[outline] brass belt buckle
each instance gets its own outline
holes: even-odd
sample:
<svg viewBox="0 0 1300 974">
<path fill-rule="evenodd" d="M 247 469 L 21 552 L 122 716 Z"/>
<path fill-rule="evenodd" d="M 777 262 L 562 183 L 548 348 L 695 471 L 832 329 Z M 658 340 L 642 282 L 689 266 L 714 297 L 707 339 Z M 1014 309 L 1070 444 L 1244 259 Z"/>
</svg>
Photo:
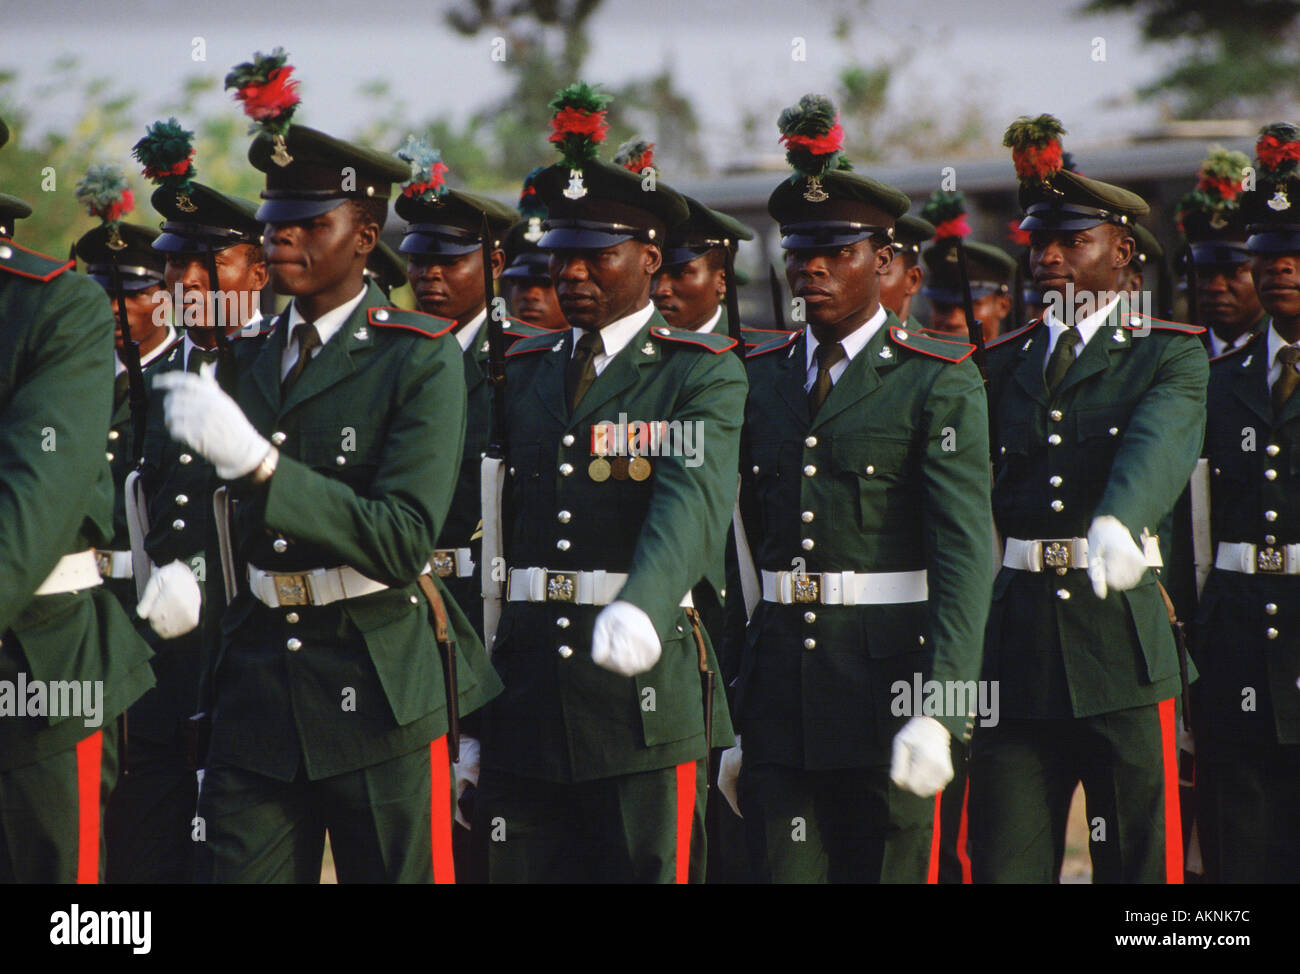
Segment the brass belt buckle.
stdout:
<svg viewBox="0 0 1300 974">
<path fill-rule="evenodd" d="M 95 550 L 94 554 L 99 575 L 103 578 L 110 578 L 112 569 L 112 556 L 111 552 Z"/>
<path fill-rule="evenodd" d="M 792 601 L 796 604 L 816 603 L 820 601 L 820 574 L 797 573 L 792 575 Z"/>
<path fill-rule="evenodd" d="M 1260 573 L 1282 573 L 1285 569 L 1284 550 L 1268 546 L 1257 549 L 1256 562 L 1256 570 Z"/>
<path fill-rule="evenodd" d="M 452 576 L 455 572 L 455 550 L 434 550 L 431 560 L 431 566 L 434 573 L 439 577 L 444 578 Z"/>
<path fill-rule="evenodd" d="M 557 572 L 547 571 L 546 601 L 555 602 L 576 603 L 578 576 L 576 572 Z"/>
<path fill-rule="evenodd" d="M 1058 541 L 1042 542 L 1042 563 L 1044 568 L 1071 568 L 1071 553 L 1069 545 Z"/>
<path fill-rule="evenodd" d="M 310 590 L 307 576 L 300 574 L 274 574 L 273 577 L 277 600 L 280 606 L 294 605 L 299 606 L 310 604 Z"/>
</svg>

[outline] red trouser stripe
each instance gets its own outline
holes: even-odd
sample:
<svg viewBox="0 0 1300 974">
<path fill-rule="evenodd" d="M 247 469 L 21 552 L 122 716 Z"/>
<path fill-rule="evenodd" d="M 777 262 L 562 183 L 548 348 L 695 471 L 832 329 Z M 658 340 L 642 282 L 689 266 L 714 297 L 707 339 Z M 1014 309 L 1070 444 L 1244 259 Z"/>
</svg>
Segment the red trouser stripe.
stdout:
<svg viewBox="0 0 1300 974">
<path fill-rule="evenodd" d="M 937 884 L 939 875 L 941 827 L 941 806 L 942 790 L 935 794 L 933 826 L 932 831 L 932 838 L 927 873 L 927 884 Z"/>
<path fill-rule="evenodd" d="M 676 793 L 676 833 L 675 884 L 688 884 L 689 878 L 691 835 L 695 803 L 697 763 L 693 761 L 678 765 L 676 769 L 677 788 Z"/>
<path fill-rule="evenodd" d="M 1158 710 L 1160 722 L 1164 779 L 1166 880 L 1168 884 L 1182 884 L 1184 880 L 1178 776 L 1178 763 L 1175 720 L 1175 701 L 1171 698 L 1158 703 Z"/>
<path fill-rule="evenodd" d="M 967 847 L 968 831 L 968 814 L 970 779 L 968 773 L 966 778 L 961 809 L 958 835 L 957 839 L 956 852 L 961 868 L 962 884 L 972 884 L 972 871 Z"/>
<path fill-rule="evenodd" d="M 78 802 L 78 827 L 77 884 L 97 884 L 99 877 L 100 821 L 100 803 L 102 768 L 102 732 L 98 732 L 78 743 L 76 747 Z"/>
<path fill-rule="evenodd" d="M 435 884 L 453 884 L 455 880 L 452 847 L 452 827 L 453 815 L 451 806 L 452 796 L 447 739 L 445 735 L 430 742 L 432 866 Z"/>
</svg>

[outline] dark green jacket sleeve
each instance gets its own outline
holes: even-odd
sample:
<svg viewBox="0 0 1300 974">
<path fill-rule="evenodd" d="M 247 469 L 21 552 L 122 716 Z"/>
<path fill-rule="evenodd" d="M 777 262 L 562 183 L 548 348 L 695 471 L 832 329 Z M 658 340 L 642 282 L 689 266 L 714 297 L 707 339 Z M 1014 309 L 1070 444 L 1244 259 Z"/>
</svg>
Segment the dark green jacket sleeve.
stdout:
<svg viewBox="0 0 1300 974">
<path fill-rule="evenodd" d="M 938 681 L 972 681 L 980 676 L 984 634 L 993 584 L 991 477 L 988 461 L 987 397 L 977 368 L 969 361 L 942 370 L 926 398 L 924 424 L 928 431 L 922 474 L 927 575 L 931 637 L 935 643 L 931 679 Z M 940 718 L 953 736 L 960 739 L 966 731 L 966 715 L 954 714 Z"/>
<path fill-rule="evenodd" d="M 304 463 L 282 456 L 269 485 L 264 518 L 266 527 L 336 552 L 341 560 L 366 576 L 394 587 L 411 583 L 422 570 L 433 549 L 450 505 L 460 463 L 466 424 L 466 392 L 459 345 L 452 336 L 413 340 L 394 382 L 394 398 L 379 464 L 367 497 L 360 496 L 346 484 L 317 473 Z M 374 409 L 373 403 L 356 402 L 357 410 Z"/>
<path fill-rule="evenodd" d="M 708 572 L 722 549 L 737 494 L 739 439 L 747 390 L 744 368 L 734 354 L 690 353 L 694 359 L 670 420 L 688 424 L 699 423 L 696 446 L 697 466 L 687 466 L 687 456 L 662 457 L 658 460 L 654 492 L 647 517 L 638 538 L 629 579 L 618 596 L 647 612 L 662 638 L 679 619 L 678 604 L 690 586 Z"/>
<path fill-rule="evenodd" d="M 1110 477 L 1093 516 L 1113 515 L 1127 527 L 1138 541 L 1144 528 L 1155 535 L 1162 520 L 1177 501 L 1200 455 L 1206 421 L 1205 405 L 1209 371 L 1207 354 L 1199 340 L 1189 335 L 1175 337 L 1165 344 L 1151 384 L 1134 411 L 1113 462 Z"/>
<path fill-rule="evenodd" d="M 104 447 L 109 426 L 113 377 L 113 319 L 103 292 L 88 278 L 66 273 L 46 284 L 0 279 L 0 320 L 5 328 L 22 334 L 10 339 L 21 346 L 7 361 L 12 372 L 0 379 L 0 387 L 11 389 L 0 420 L 0 631 L 7 631 L 62 555 L 72 552 L 98 478 L 107 475 Z"/>
</svg>

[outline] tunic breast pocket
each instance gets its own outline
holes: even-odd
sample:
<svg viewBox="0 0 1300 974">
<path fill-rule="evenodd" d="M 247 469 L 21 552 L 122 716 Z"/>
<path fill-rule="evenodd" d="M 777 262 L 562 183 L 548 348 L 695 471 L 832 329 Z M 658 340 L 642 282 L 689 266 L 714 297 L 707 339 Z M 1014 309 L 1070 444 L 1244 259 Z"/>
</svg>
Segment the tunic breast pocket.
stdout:
<svg viewBox="0 0 1300 974">
<path fill-rule="evenodd" d="M 337 423 L 305 427 L 299 434 L 299 459 L 317 471 L 335 476 L 355 487 L 368 484 L 377 466 L 382 450 L 382 432 L 375 423 Z"/>
<path fill-rule="evenodd" d="M 906 523 L 916 515 L 916 492 L 907 490 L 910 480 L 910 442 L 905 439 L 862 435 L 858 436 L 836 436 L 832 444 L 832 468 L 837 479 L 856 489 L 859 527 L 883 533 L 893 524 Z"/>
<path fill-rule="evenodd" d="M 784 513 L 788 508 L 781 497 L 784 480 L 780 467 L 781 445 L 779 441 L 754 443 L 751 449 L 751 467 L 746 473 L 752 480 L 755 495 L 762 515 L 765 534 L 775 533 Z"/>
</svg>

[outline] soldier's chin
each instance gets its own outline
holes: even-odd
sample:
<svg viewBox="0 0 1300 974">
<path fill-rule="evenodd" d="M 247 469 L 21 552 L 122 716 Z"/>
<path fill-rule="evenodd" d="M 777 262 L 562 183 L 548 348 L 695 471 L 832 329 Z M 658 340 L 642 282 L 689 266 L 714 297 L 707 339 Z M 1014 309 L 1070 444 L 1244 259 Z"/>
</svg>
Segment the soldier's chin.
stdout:
<svg viewBox="0 0 1300 974">
<path fill-rule="evenodd" d="M 272 289 L 277 293 L 288 296 L 295 296 L 311 293 L 311 279 L 302 266 L 297 264 L 270 264 L 267 269 Z"/>
</svg>

